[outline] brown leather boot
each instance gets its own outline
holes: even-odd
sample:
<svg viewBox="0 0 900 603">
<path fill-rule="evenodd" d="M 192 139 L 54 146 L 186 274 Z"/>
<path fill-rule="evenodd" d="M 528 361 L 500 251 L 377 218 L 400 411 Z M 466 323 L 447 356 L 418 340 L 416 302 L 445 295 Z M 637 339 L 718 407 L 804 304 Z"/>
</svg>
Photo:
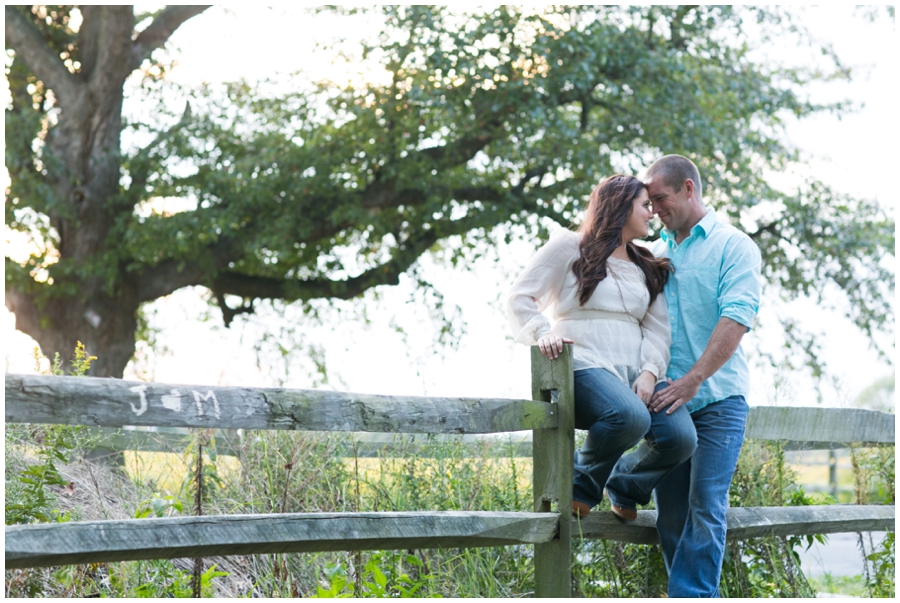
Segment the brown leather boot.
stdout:
<svg viewBox="0 0 900 603">
<path fill-rule="evenodd" d="M 611 503 L 611 510 L 615 515 L 621 519 L 628 521 L 634 521 L 637 517 L 637 511 L 634 509 L 623 508 Z"/>
<path fill-rule="evenodd" d="M 572 501 L 572 510 L 573 516 L 580 517 L 584 518 L 588 516 L 592 508 L 585 503 L 578 501 Z"/>
</svg>

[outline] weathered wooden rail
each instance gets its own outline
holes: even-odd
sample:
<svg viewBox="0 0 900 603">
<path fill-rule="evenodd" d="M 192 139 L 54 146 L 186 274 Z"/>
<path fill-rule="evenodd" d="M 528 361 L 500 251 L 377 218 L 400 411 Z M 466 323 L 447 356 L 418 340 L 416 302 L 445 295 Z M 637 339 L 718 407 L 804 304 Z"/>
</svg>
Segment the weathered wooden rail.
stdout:
<svg viewBox="0 0 900 603">
<path fill-rule="evenodd" d="M 85 425 L 97 428 L 144 426 L 170 428 L 258 429 L 429 434 L 485 434 L 532 430 L 532 442 L 517 441 L 517 451 L 529 451 L 533 459 L 534 512 L 317 513 L 187 517 L 14 526 L 6 526 L 6 565 L 7 569 L 95 562 L 243 554 L 494 546 L 514 544 L 535 545 L 535 597 L 566 597 L 571 595 L 571 535 L 636 543 L 656 543 L 655 511 L 640 511 L 636 521 L 625 525 L 610 514 L 594 513 L 577 525 L 570 517 L 574 424 L 571 349 L 568 345 L 558 360 L 550 361 L 532 348 L 532 400 L 441 398 L 367 395 L 284 389 L 260 389 L 138 383 L 109 379 L 6 375 L 6 422 Z M 832 409 L 755 407 L 751 410 L 746 437 L 782 441 L 795 448 L 834 448 L 850 444 L 881 445 L 894 443 L 894 416 L 872 411 Z M 730 509 L 728 519 L 728 538 L 738 539 L 758 536 L 894 530 L 894 506 L 834 506 Z M 154 442 L 148 432 L 113 431 L 121 449 L 124 437 Z"/>
<path fill-rule="evenodd" d="M 855 446 L 892 444 L 891 414 L 885 421 L 885 413 L 854 409 L 795 407 L 751 407 L 748 418 L 746 438 L 781 442 L 787 451 L 837 450 Z M 165 427 L 153 429 L 124 429 L 112 427 L 97 427 L 90 432 L 97 446 L 109 451 L 182 452 L 190 433 L 188 428 Z M 357 432 L 338 453 L 361 457 L 425 455 L 436 439 L 417 434 L 396 447 L 393 433 L 371 433 Z M 517 457 L 532 457 L 531 433 L 519 431 L 500 441 L 491 434 L 443 435 L 436 436 L 439 441 L 459 443 L 474 455 L 480 454 L 484 443 L 502 444 L 511 447 L 507 454 Z M 237 456 L 244 441 L 244 430 L 220 429 L 216 431 L 217 454 Z M 854 441 L 854 437 L 867 437 L 865 441 Z"/>
</svg>

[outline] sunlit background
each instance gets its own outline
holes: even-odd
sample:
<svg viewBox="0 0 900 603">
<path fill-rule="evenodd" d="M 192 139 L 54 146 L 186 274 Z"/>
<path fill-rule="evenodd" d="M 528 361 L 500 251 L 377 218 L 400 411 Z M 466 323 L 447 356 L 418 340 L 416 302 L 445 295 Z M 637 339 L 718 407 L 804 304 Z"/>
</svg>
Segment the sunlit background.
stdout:
<svg viewBox="0 0 900 603">
<path fill-rule="evenodd" d="M 372 289 L 356 302 L 319 302 L 320 321 L 313 321 L 295 306 L 266 302 L 258 304 L 256 314 L 238 316 L 229 328 L 224 328 L 220 310 L 206 301 L 210 293 L 199 287 L 183 289 L 144 306 L 151 340 L 138 342 L 137 354 L 125 370 L 125 378 L 169 383 L 330 389 L 380 394 L 530 398 L 529 350 L 512 341 L 504 309 L 504 293 L 535 249 L 522 241 L 485 249 L 485 256 L 463 270 L 427 254 L 419 261 L 419 272 L 443 295 L 445 311 L 453 326 L 445 344 L 437 342 L 440 326 L 410 276 L 401 277 L 399 286 Z M 818 40 L 830 43 L 844 64 L 854 70 L 852 82 L 817 83 L 808 90 L 816 102 L 848 100 L 856 109 L 839 117 L 822 114 L 787 124 L 788 137 L 806 153 L 807 161 L 797 172 L 768 174 L 780 186 L 788 187 L 810 176 L 848 195 L 878 200 L 893 218 L 893 174 L 896 169 L 898 50 L 894 23 L 882 12 L 873 20 L 869 11 L 850 7 L 804 7 L 802 21 Z M 297 84 L 296 71 L 311 81 L 325 79 L 348 85 L 383 80 L 387 73 L 362 69 L 352 56 L 316 48 L 317 44 L 344 37 L 348 45 L 376 30 L 365 18 L 324 14 L 313 17 L 296 6 L 260 7 L 250 4 L 213 8 L 177 29 L 160 61 L 174 66 L 165 78 L 186 88 L 245 79 L 275 87 Z M 893 333 L 879 335 L 887 357 L 880 357 L 840 308 L 828 309 L 806 299 L 788 303 L 766 294 L 757 327 L 744 339 L 744 347 L 753 361 L 751 405 L 818 405 L 840 407 L 859 405 L 861 395 L 879 382 L 890 396 L 878 399 L 880 409 L 893 409 Z M 814 380 L 800 358 L 785 353 L 777 324 L 787 316 L 819 335 L 821 358 L 828 368 L 823 379 Z M 15 317 L 4 308 L 1 315 L 6 372 L 35 373 L 34 340 L 15 329 Z M 832 568 L 846 562 L 846 551 L 856 546 L 853 535 L 833 535 L 830 548 L 805 552 L 804 564 Z M 789 65 L 819 61 L 812 50 L 777 41 L 761 51 Z M 137 211 L 170 214 L 192 208 L 191 199 L 152 199 Z M 26 259 L 32 249 L 28 238 L 6 230 L 7 256 Z M 136 75 L 126 87 L 126 113 L 144 113 Z M 190 94 L 172 94 L 173 111 L 183 107 Z M 775 369 L 766 358 L 767 354 L 785 360 Z M 156 5 L 138 6 L 138 10 L 152 10 Z"/>
<path fill-rule="evenodd" d="M 219 311 L 205 302 L 206 291 L 200 288 L 185 289 L 144 306 L 156 344 L 139 343 L 137 356 L 126 369 L 125 378 L 177 383 L 261 386 L 316 387 L 375 393 L 508 397 L 527 397 L 530 392 L 528 350 L 512 342 L 503 307 L 503 293 L 535 249 L 524 243 L 502 244 L 466 270 L 455 270 L 427 255 L 420 261 L 421 272 L 441 292 L 454 320 L 453 346 L 436 344 L 437 325 L 408 277 L 396 287 L 381 287 L 366 294 L 363 304 L 337 303 L 335 311 L 322 304 L 323 324 L 314 324 L 294 308 L 263 303 L 254 316 L 239 316 L 226 330 Z M 853 81 L 818 84 L 812 91 L 814 100 L 850 99 L 858 108 L 840 119 L 822 114 L 788 126 L 789 137 L 808 154 L 807 173 L 771 174 L 772 178 L 789 184 L 809 174 L 845 193 L 893 205 L 890 176 L 896 167 L 896 106 L 897 46 L 893 23 L 884 16 L 874 21 L 850 7 L 806 7 L 803 20 L 817 38 L 830 42 L 845 65 L 855 68 Z M 176 65 L 167 77 L 185 86 L 238 80 L 273 80 L 298 70 L 313 80 L 325 78 L 344 83 L 376 80 L 385 74 L 362 70 L 349 58 L 316 48 L 316 44 L 340 36 L 351 42 L 373 30 L 364 20 L 330 15 L 312 17 L 298 8 L 216 7 L 181 26 L 165 50 Z M 828 367 L 826 378 L 816 383 L 802 367 L 774 369 L 763 361 L 754 369 L 752 404 L 851 406 L 864 388 L 894 372 L 888 358 L 881 358 L 839 309 L 829 310 L 805 299 L 787 304 L 767 295 L 760 316 L 760 325 L 744 341 L 751 359 L 781 349 L 776 330 L 765 328 L 780 316 L 793 316 L 805 327 L 821 332 L 822 356 Z M 14 329 L 15 317 L 4 309 L 2 329 L 7 372 L 32 373 L 34 340 Z M 816 60 L 809 49 L 771 46 L 766 51 L 788 62 Z M 184 200 L 160 199 L 145 211 L 174 212 L 186 208 Z M 13 258 L 28 253 L 27 242 L 6 235 Z M 893 335 L 884 335 L 886 348 L 893 352 Z M 135 111 L 136 94 L 125 106 Z"/>
</svg>

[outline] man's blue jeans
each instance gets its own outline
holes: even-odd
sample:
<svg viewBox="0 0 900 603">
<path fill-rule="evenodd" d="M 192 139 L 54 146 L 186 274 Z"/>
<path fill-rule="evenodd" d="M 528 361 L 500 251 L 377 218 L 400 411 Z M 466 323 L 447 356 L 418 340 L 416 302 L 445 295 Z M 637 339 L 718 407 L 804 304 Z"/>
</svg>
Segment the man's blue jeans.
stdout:
<svg viewBox="0 0 900 603">
<path fill-rule="evenodd" d="M 607 370 L 598 368 L 575 370 L 575 427 L 589 431 L 584 444 L 575 454 L 573 489 L 573 499 L 595 507 L 602 499 L 604 486 L 608 487 L 607 480 L 623 453 L 638 443 L 651 428 L 651 413 L 633 391 Z M 676 465 L 689 458 L 695 447 L 696 437 L 687 411 L 680 408 L 665 423 L 679 424 L 682 430 L 670 427 L 663 430 L 659 445 L 663 448 L 665 471 L 644 480 L 647 497 L 644 505 L 650 500 L 649 495 L 659 478 Z M 657 439 L 650 434 L 648 438 Z"/>
<path fill-rule="evenodd" d="M 749 407 L 743 396 L 733 396 L 709 405 L 689 415 L 697 433 L 697 450 L 689 460 L 677 466 L 661 479 L 655 489 L 655 500 L 658 513 L 657 528 L 669 577 L 668 597 L 717 597 L 726 538 L 729 489 L 742 444 Z M 669 429 L 673 424 L 664 420 L 663 412 L 653 413 L 653 432 Z M 628 467 L 634 455 L 628 455 L 620 461 L 607 487 L 612 501 L 617 501 L 610 488 L 620 469 Z"/>
</svg>

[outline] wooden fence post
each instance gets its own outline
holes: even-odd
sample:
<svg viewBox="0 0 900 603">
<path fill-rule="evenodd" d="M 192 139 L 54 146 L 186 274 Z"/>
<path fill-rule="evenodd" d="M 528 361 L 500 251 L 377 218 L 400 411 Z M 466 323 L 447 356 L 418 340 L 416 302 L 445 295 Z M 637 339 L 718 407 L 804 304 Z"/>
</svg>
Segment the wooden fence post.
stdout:
<svg viewBox="0 0 900 603">
<path fill-rule="evenodd" d="M 550 390 L 557 390 L 556 404 L 559 424 L 553 429 L 535 429 L 533 433 L 533 472 L 534 512 L 552 512 L 552 502 L 557 502 L 560 517 L 558 537 L 550 542 L 535 545 L 535 597 L 571 597 L 571 514 L 574 444 L 574 380 L 571 345 L 567 344 L 558 359 L 551 360 L 542 355 L 538 347 L 532 347 L 532 396 L 534 400 L 552 402 Z"/>
</svg>

